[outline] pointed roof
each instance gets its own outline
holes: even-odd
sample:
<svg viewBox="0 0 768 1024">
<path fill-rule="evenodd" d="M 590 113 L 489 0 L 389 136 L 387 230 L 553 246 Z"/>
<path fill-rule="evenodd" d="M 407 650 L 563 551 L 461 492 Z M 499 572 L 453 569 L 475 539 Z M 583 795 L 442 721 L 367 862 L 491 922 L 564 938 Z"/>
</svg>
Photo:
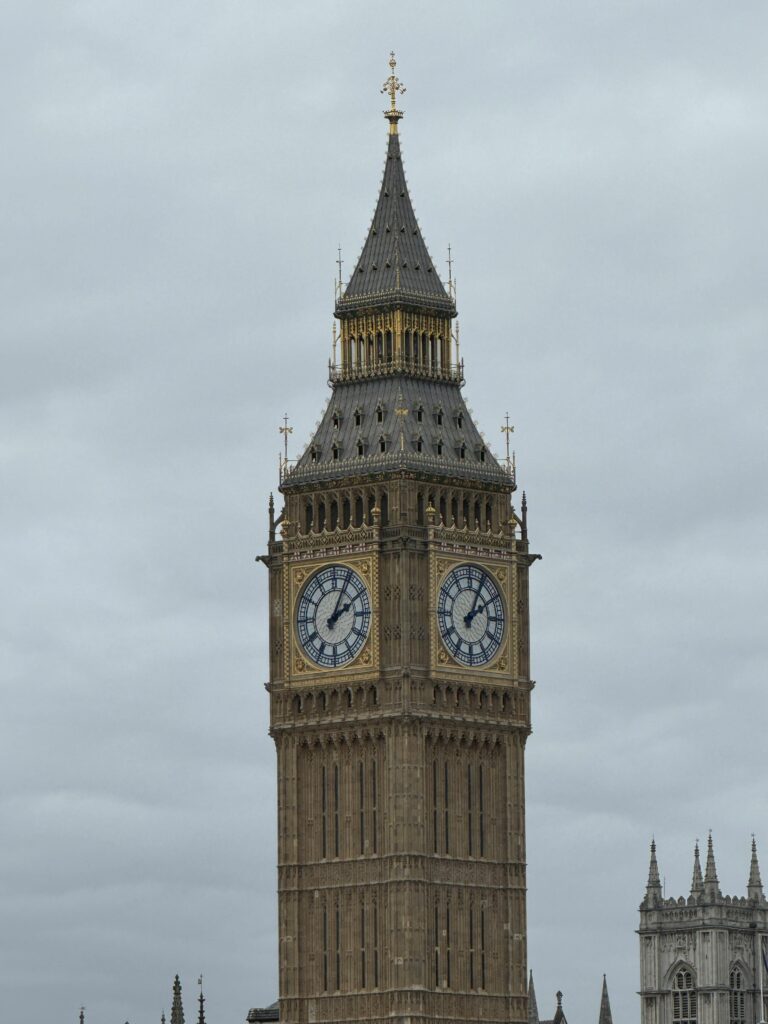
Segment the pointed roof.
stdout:
<svg viewBox="0 0 768 1024">
<path fill-rule="evenodd" d="M 173 986 L 173 998 L 170 1021 L 170 1024 L 185 1024 L 184 1012 L 182 1002 L 180 976 L 176 974 Z"/>
<path fill-rule="evenodd" d="M 530 970 L 528 988 L 528 1024 L 540 1024 L 532 971 Z"/>
<path fill-rule="evenodd" d="M 704 890 L 707 897 L 712 898 L 716 898 L 722 896 L 719 886 L 717 875 L 711 830 L 708 837 L 707 857 L 704 880 Z"/>
<path fill-rule="evenodd" d="M 613 1024 L 610 1003 L 607 986 L 606 977 L 604 973 L 598 1024 Z"/>
<path fill-rule="evenodd" d="M 761 878 L 757 854 L 755 837 L 753 835 L 752 840 L 750 872 L 747 889 L 748 898 L 760 901 L 764 901 L 765 898 Z"/>
<path fill-rule="evenodd" d="M 203 977 L 201 974 L 198 981 L 200 989 L 198 1001 L 199 1003 L 198 1024 L 205 1024 L 205 1017 L 204 1006 L 205 1000 L 203 990 Z"/>
<path fill-rule="evenodd" d="M 389 62 L 393 72 L 382 91 L 390 92 L 392 109 L 384 113 L 391 124 L 383 176 L 377 204 L 365 243 L 346 288 L 336 304 L 336 316 L 341 317 L 369 308 L 405 307 L 456 316 L 455 305 L 442 283 L 431 258 L 416 218 L 409 194 L 403 166 L 397 122 L 403 114 L 394 107 L 396 91 L 404 91 L 394 75 L 394 54 Z"/>
<path fill-rule="evenodd" d="M 656 848 L 655 839 L 653 839 L 651 845 L 649 873 L 646 891 L 646 900 L 662 899 L 662 889 L 656 855 Z"/>
<path fill-rule="evenodd" d="M 695 844 L 694 857 L 694 861 L 691 890 L 690 896 L 695 897 L 703 893 L 704 888 L 703 881 L 700 858 L 699 844 L 697 839 Z"/>
<path fill-rule="evenodd" d="M 557 1006 L 555 1014 L 553 1019 L 552 1024 L 567 1024 L 567 1019 L 563 1010 L 562 1004 L 563 994 L 561 991 L 556 992 Z"/>
</svg>

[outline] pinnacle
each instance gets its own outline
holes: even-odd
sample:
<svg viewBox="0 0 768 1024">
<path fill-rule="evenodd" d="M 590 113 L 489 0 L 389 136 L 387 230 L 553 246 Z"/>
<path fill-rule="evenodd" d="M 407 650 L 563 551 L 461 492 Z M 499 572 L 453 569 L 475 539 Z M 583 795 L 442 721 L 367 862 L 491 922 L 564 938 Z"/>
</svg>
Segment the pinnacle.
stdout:
<svg viewBox="0 0 768 1024">
<path fill-rule="evenodd" d="M 716 898 L 722 896 L 719 886 L 717 875 L 713 845 L 711 830 L 708 837 L 706 866 L 704 880 L 704 891 L 708 898 Z"/>
<path fill-rule="evenodd" d="M 701 866 L 700 857 L 699 844 L 697 839 L 695 846 L 694 855 L 694 863 L 691 890 L 691 896 L 694 897 L 700 895 L 704 889 Z"/>
<path fill-rule="evenodd" d="M 646 893 L 646 900 L 661 899 L 662 895 L 662 889 L 656 855 L 656 848 L 655 839 L 653 839 L 651 845 L 649 872 Z"/>
<path fill-rule="evenodd" d="M 763 901 L 765 899 L 760 872 L 757 854 L 756 842 L 753 835 L 752 841 L 750 871 L 747 889 L 748 894 L 748 898 Z"/>
<path fill-rule="evenodd" d="M 598 1024 L 613 1024 L 612 1019 L 612 1015 L 607 985 L 606 977 L 604 973 L 603 980 L 599 1018 Z"/>
<path fill-rule="evenodd" d="M 532 971 L 529 973 L 528 996 L 528 1024 L 540 1024 Z"/>
<path fill-rule="evenodd" d="M 170 1024 L 185 1024 L 184 1014 L 182 1000 L 180 979 L 178 973 L 175 977 L 173 987 L 173 998 L 170 1021 Z"/>
</svg>

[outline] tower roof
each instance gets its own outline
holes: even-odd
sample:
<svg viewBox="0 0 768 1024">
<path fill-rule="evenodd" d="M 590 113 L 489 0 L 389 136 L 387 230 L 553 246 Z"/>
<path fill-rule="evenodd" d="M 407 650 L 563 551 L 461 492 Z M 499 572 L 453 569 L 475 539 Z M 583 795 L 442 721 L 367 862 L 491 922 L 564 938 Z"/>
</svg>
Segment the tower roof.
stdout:
<svg viewBox="0 0 768 1024">
<path fill-rule="evenodd" d="M 347 285 L 336 304 L 336 314 L 339 319 L 364 309 L 402 307 L 456 316 L 455 304 L 447 292 L 433 264 L 413 209 L 404 172 L 397 123 L 403 114 L 395 108 L 395 92 L 404 90 L 394 75 L 395 60 L 393 54 L 389 63 L 393 72 L 382 91 L 390 92 L 391 109 L 384 114 L 390 122 L 390 131 L 383 175 L 377 204 L 365 243 Z"/>
<path fill-rule="evenodd" d="M 604 974 L 603 980 L 599 1018 L 598 1024 L 613 1024 L 612 1019 L 612 1015 L 607 986 L 606 976 Z"/>
</svg>

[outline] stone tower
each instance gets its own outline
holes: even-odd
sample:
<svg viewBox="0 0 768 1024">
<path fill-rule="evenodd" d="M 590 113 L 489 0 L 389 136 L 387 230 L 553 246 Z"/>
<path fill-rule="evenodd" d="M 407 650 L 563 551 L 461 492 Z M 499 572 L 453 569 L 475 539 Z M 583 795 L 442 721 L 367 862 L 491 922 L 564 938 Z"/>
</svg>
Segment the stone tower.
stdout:
<svg viewBox="0 0 768 1024">
<path fill-rule="evenodd" d="M 698 843 L 695 847 L 691 891 L 688 897 L 666 899 L 663 895 L 654 842 L 651 847 L 651 859 L 646 894 L 640 907 L 641 1007 L 641 1024 L 754 1024 L 765 1020 L 766 1007 L 760 1008 L 760 990 L 766 979 L 761 959 L 761 946 L 768 931 L 768 903 L 763 892 L 754 839 L 746 897 L 722 896 L 718 880 L 711 834 L 708 841 L 705 870 L 702 875 Z"/>
<path fill-rule="evenodd" d="M 338 357 L 330 367 L 331 396 L 312 441 L 295 464 L 285 465 L 281 480 L 284 510 L 270 508 L 269 571 L 271 732 L 278 752 L 279 993 L 282 1022 L 527 1021 L 524 751 L 530 725 L 528 570 L 535 557 L 528 550 L 524 501 L 520 518 L 513 510 L 514 470 L 493 457 L 462 399 L 463 369 L 457 358 L 454 297 L 436 271 L 412 208 L 402 163 L 395 96 L 401 88 L 392 58 L 387 82 L 389 135 L 383 178 L 371 228 L 347 285 L 339 289 L 334 315 L 339 323 Z"/>
</svg>

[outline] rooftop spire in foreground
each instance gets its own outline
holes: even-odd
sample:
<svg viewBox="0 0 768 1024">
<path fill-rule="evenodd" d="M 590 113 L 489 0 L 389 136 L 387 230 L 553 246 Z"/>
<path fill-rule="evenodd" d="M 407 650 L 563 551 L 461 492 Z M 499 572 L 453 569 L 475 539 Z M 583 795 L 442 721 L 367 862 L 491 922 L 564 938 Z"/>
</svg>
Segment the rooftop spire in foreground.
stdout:
<svg viewBox="0 0 768 1024">
<path fill-rule="evenodd" d="M 612 1019 L 612 1015 L 605 974 L 604 973 L 603 980 L 599 1018 L 598 1024 L 613 1024 Z"/>
<path fill-rule="evenodd" d="M 694 854 L 694 863 L 691 890 L 691 896 L 696 896 L 701 894 L 704 889 L 703 881 L 700 858 L 700 853 L 698 840 L 696 840 Z"/>
<path fill-rule="evenodd" d="M 390 96 L 390 108 L 384 113 L 391 126 L 386 161 L 379 197 L 370 228 L 359 259 L 353 268 L 348 284 L 336 303 L 336 315 L 342 319 L 362 310 L 373 308 L 403 306 L 450 317 L 455 316 L 455 304 L 444 288 L 423 239 L 411 202 L 402 164 L 397 123 L 404 115 L 396 106 L 396 94 L 405 92 L 405 88 L 395 74 L 396 58 L 391 54 L 389 64 L 392 71 L 381 90 Z"/>
<path fill-rule="evenodd" d="M 532 972 L 530 970 L 528 989 L 528 1024 L 540 1024 L 540 1020 L 538 1010 Z"/>
<path fill-rule="evenodd" d="M 750 871 L 747 890 L 748 894 L 748 898 L 762 901 L 765 899 L 758 861 L 755 837 L 753 834 L 752 841 Z"/>
<path fill-rule="evenodd" d="M 173 987 L 173 998 L 170 1021 L 170 1024 L 185 1024 L 184 1012 L 182 1002 L 181 985 L 178 973 L 175 977 Z"/>
<path fill-rule="evenodd" d="M 704 890 L 707 897 L 712 898 L 716 898 L 721 896 L 717 874 L 713 846 L 712 834 L 710 830 L 708 838 L 707 855 L 704 883 Z"/>
</svg>

